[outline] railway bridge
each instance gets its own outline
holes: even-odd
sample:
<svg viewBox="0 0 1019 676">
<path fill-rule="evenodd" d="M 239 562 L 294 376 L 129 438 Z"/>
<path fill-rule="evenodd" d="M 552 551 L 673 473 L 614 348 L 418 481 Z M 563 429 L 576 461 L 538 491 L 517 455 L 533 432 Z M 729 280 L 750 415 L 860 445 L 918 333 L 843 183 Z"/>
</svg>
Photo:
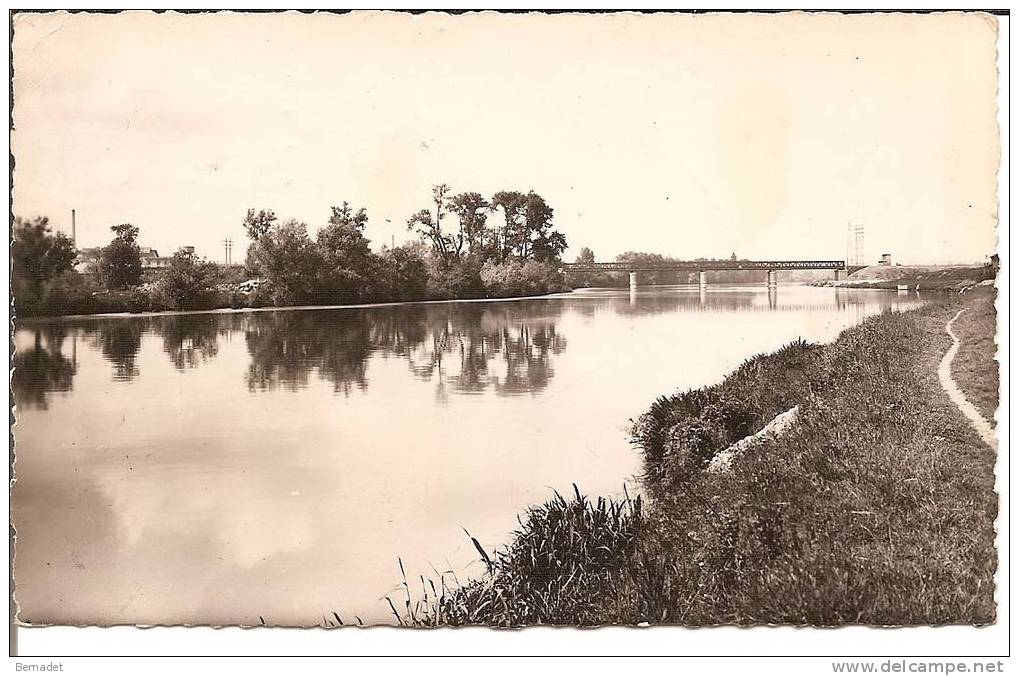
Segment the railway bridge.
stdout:
<svg viewBox="0 0 1019 676">
<path fill-rule="evenodd" d="M 562 264 L 563 273 L 627 272 L 629 276 L 630 288 L 635 289 L 638 285 L 638 273 L 666 271 L 673 272 L 697 272 L 699 276 L 699 284 L 702 289 L 708 285 L 706 272 L 719 270 L 730 271 L 768 271 L 768 287 L 777 286 L 777 275 L 778 271 L 803 270 L 833 270 L 836 280 L 841 280 L 844 274 L 851 274 L 865 266 L 847 266 L 845 260 L 758 260 L 715 260 L 673 261 L 646 263 L 624 262 L 598 263 L 572 263 Z"/>
</svg>

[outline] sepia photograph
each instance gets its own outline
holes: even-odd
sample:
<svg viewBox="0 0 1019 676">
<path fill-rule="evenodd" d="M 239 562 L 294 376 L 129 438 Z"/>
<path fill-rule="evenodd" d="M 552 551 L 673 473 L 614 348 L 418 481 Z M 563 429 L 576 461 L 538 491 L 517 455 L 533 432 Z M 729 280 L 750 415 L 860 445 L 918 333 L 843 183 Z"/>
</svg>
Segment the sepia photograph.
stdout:
<svg viewBox="0 0 1019 676">
<path fill-rule="evenodd" d="M 999 38 L 1008 16 L 988 12 L 90 11 L 11 12 L 10 416 L 13 631 L 37 636 L 44 627 L 223 627 L 312 629 L 486 627 L 487 631 L 545 626 L 596 629 L 690 627 L 990 627 L 1002 619 L 999 550 L 999 389 L 1002 246 Z"/>
</svg>

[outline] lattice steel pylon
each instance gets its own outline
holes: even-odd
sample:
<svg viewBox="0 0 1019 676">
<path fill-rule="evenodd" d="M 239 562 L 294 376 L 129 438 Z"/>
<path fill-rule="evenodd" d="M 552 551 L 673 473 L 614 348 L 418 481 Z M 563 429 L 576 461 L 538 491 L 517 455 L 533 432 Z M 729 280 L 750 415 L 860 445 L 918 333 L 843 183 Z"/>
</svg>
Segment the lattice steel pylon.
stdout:
<svg viewBox="0 0 1019 676">
<path fill-rule="evenodd" d="M 863 225 L 855 225 L 850 223 L 847 228 L 846 261 L 848 265 L 866 265 L 865 241 L 864 239 L 865 229 Z"/>
</svg>

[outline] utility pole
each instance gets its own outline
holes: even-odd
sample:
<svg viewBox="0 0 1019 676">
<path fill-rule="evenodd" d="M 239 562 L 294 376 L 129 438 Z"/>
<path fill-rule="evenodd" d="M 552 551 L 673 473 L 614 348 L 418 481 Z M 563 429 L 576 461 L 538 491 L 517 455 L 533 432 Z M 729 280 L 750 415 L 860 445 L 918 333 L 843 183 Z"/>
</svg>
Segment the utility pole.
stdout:
<svg viewBox="0 0 1019 676">
<path fill-rule="evenodd" d="M 71 213 L 72 239 L 72 244 L 77 252 L 76 237 L 76 210 L 72 208 Z"/>
</svg>

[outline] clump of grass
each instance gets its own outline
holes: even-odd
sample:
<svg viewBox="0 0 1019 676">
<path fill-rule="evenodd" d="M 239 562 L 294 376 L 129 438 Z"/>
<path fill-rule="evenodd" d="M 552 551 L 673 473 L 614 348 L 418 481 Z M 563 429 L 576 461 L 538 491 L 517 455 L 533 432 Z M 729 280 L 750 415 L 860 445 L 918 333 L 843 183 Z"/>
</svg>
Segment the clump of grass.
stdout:
<svg viewBox="0 0 1019 676">
<path fill-rule="evenodd" d="M 401 611 L 390 601 L 391 610 L 401 624 L 425 625 L 448 624 L 452 625 L 485 624 L 508 627 L 536 624 L 591 624 L 600 616 L 601 590 L 612 586 L 612 581 L 634 553 L 644 520 L 643 503 L 640 497 L 616 500 L 600 497 L 591 501 L 574 484 L 574 495 L 569 499 L 556 492 L 554 498 L 528 510 L 511 542 L 505 549 L 489 555 L 475 538 L 471 538 L 487 567 L 487 574 L 464 585 L 449 586 L 441 577 L 439 585 L 422 583 L 423 594 L 415 601 L 405 583 L 406 600 Z"/>
<path fill-rule="evenodd" d="M 704 469 L 716 454 L 738 440 L 755 432 L 780 413 L 795 405 L 806 382 L 806 373 L 820 347 L 797 339 L 772 354 L 758 355 L 745 361 L 736 371 L 719 384 L 660 398 L 633 424 L 632 442 L 643 450 L 647 488 L 656 494 Z"/>
<path fill-rule="evenodd" d="M 460 581 L 452 570 L 435 571 L 436 578 L 419 575 L 420 595 L 416 595 L 417 590 L 412 588 L 408 580 L 402 559 L 397 558 L 401 575 L 399 607 L 390 596 L 384 597 L 399 626 L 433 627 L 449 624 L 446 607 L 452 595 L 461 588 Z M 468 535 L 487 561 L 489 560 L 477 540 Z"/>
</svg>

